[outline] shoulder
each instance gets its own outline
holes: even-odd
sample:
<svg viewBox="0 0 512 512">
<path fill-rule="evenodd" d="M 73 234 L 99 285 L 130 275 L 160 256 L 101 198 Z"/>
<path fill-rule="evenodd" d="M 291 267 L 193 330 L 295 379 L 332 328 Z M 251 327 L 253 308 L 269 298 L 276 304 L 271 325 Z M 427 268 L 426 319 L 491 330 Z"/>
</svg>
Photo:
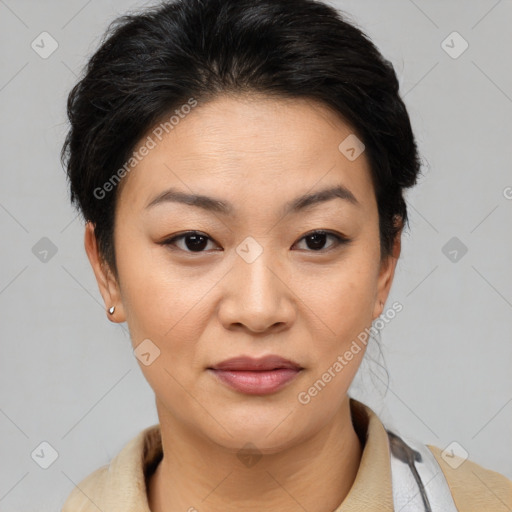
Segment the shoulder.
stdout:
<svg viewBox="0 0 512 512">
<path fill-rule="evenodd" d="M 101 503 L 104 498 L 104 484 L 109 467 L 109 465 L 104 465 L 90 474 L 77 485 L 73 489 L 67 498 L 61 512 L 97 512 L 97 503 Z"/>
<path fill-rule="evenodd" d="M 494 512 L 506 512 L 512 510 L 512 481 L 503 475 L 483 467 L 468 459 L 464 460 L 455 455 L 446 459 L 442 455 L 442 450 L 435 446 L 427 445 L 437 461 L 446 479 L 458 510 L 464 512 L 479 512 L 490 509 Z"/>
<path fill-rule="evenodd" d="M 145 429 L 126 443 L 119 453 L 115 456 L 109 464 L 101 466 L 76 485 L 67 498 L 60 512 L 96 512 L 100 510 L 111 512 L 149 512 L 147 499 L 146 478 L 155 468 L 162 456 L 162 448 L 159 423 Z"/>
</svg>

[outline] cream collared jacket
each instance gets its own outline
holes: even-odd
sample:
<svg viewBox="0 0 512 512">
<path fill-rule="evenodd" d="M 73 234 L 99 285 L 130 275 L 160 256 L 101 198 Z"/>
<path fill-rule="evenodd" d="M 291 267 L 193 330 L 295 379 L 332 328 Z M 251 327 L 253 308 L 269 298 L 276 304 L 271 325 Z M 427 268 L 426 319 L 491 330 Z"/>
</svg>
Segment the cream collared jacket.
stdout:
<svg viewBox="0 0 512 512">
<path fill-rule="evenodd" d="M 421 510 L 447 512 L 453 510 L 464 512 L 512 512 L 512 481 L 500 474 L 484 468 L 468 459 L 455 469 L 443 459 L 441 449 L 434 446 L 423 446 L 435 467 L 433 475 L 429 480 L 443 482 L 451 505 L 431 506 L 414 504 L 414 500 L 405 499 L 400 506 L 396 505 L 396 475 L 392 470 L 392 462 L 396 463 L 389 441 L 388 432 L 376 414 L 361 402 L 351 399 L 350 404 L 354 428 L 364 443 L 362 456 L 356 478 L 347 496 L 334 512 L 359 512 L 364 511 L 393 512 L 405 512 Z M 61 512 L 150 512 L 147 496 L 147 483 L 149 475 L 155 470 L 162 456 L 160 425 L 156 424 L 143 430 L 134 438 L 128 442 L 111 463 L 96 470 L 80 482 L 71 492 L 64 504 Z M 433 489 L 433 483 L 426 481 L 425 487 Z M 415 491 L 410 493 L 418 499 L 419 492 Z"/>
</svg>

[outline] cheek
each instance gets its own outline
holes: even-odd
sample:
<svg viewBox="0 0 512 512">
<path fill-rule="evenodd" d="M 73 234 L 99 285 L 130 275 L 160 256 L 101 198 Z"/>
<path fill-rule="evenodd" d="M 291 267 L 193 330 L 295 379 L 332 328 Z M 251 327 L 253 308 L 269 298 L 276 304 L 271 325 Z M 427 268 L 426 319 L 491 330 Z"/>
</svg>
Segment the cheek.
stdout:
<svg viewBox="0 0 512 512">
<path fill-rule="evenodd" d="M 198 326 L 190 319 L 196 317 L 201 310 L 201 303 L 211 285 L 210 280 L 196 271 L 187 270 L 172 264 L 162 248 L 141 239 L 132 238 L 128 244 L 129 234 L 121 232 L 116 246 L 117 262 L 123 305 L 134 346 L 147 337 L 161 343 L 167 337 L 174 337 L 186 343 L 187 339 L 193 339 Z"/>
<path fill-rule="evenodd" d="M 345 341 L 355 336 L 366 327 L 371 324 L 377 285 L 377 264 L 368 256 L 353 254 L 355 255 L 338 264 L 336 268 L 331 268 L 325 276 L 317 279 L 315 283 L 307 277 L 304 284 L 304 290 L 308 290 L 306 303 L 312 311 L 316 315 L 322 320 L 331 338 Z"/>
<path fill-rule="evenodd" d="M 127 292 L 130 298 L 127 314 L 127 321 L 134 347 L 144 339 L 149 338 L 161 349 L 161 359 L 168 359 L 169 364 L 177 360 L 186 362 L 188 368 L 193 363 L 194 347 L 204 331 L 208 314 L 203 310 L 206 303 L 202 304 L 200 299 L 208 292 L 200 287 L 192 287 L 194 291 L 185 292 L 177 284 L 178 279 L 173 279 L 172 284 L 150 277 L 143 282 L 144 292 L 138 293 L 139 287 L 134 282 L 133 293 Z"/>
<path fill-rule="evenodd" d="M 309 299 L 308 306 L 321 321 L 316 323 L 324 326 L 325 335 L 319 335 L 318 331 L 310 332 L 314 340 L 312 358 L 313 362 L 309 377 L 299 391 L 296 397 L 300 410 L 307 411 L 312 423 L 327 421 L 340 406 L 358 370 L 365 353 L 368 339 L 367 328 L 371 326 L 376 286 L 376 269 L 373 258 L 358 254 L 347 260 L 335 270 L 329 271 L 329 279 L 317 280 L 317 287 L 310 286 L 310 290 L 317 290 L 308 294 Z"/>
</svg>

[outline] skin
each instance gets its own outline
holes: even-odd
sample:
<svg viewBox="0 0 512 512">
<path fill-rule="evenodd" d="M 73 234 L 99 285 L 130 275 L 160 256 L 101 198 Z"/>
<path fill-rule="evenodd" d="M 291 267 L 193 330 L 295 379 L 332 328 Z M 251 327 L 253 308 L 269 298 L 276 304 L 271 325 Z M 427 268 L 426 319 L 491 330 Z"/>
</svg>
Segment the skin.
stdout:
<svg viewBox="0 0 512 512">
<path fill-rule="evenodd" d="M 364 347 L 306 406 L 296 397 L 318 380 L 382 312 L 391 286 L 400 249 L 399 234 L 392 255 L 381 259 L 377 205 L 365 154 L 350 162 L 337 147 L 353 130 L 328 108 L 309 99 L 286 100 L 254 95 L 222 96 L 194 108 L 123 180 L 117 205 L 114 239 L 118 272 L 117 279 L 99 254 L 92 224 L 86 224 L 85 246 L 107 309 L 115 304 L 114 322 L 127 322 L 134 348 L 148 338 L 160 349 L 160 355 L 148 367 L 139 362 L 143 374 L 154 391 L 165 456 L 149 482 L 148 497 L 152 512 L 198 511 L 246 511 L 263 510 L 331 512 L 343 501 L 354 481 L 363 451 L 352 423 L 347 392 L 364 355 Z M 304 369 L 284 388 L 269 395 L 245 395 L 226 386 L 206 369 L 214 364 L 237 355 L 257 357 L 273 353 L 298 362 Z M 147 209 L 152 199 L 169 188 L 216 197 L 233 205 L 233 217 L 170 201 Z M 317 204 L 306 210 L 281 216 L 282 205 L 301 195 L 339 184 L 349 188 L 359 205 L 338 198 Z M 192 252 L 183 238 L 170 247 L 158 243 L 176 234 L 195 229 L 210 237 L 202 252 Z M 320 251 L 303 237 L 318 229 L 330 230 L 350 239 L 350 243 L 338 245 L 329 235 Z M 264 250 L 251 264 L 238 255 L 235 248 L 251 236 Z M 244 465 L 236 454 L 250 441 L 263 457 L 251 467 Z"/>
</svg>

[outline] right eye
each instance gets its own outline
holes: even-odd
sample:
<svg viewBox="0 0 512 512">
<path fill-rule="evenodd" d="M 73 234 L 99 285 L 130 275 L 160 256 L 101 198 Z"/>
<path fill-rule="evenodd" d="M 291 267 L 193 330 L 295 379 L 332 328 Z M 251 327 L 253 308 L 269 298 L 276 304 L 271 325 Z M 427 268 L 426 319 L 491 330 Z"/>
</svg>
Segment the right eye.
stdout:
<svg viewBox="0 0 512 512">
<path fill-rule="evenodd" d="M 192 253 L 196 253 L 205 252 L 205 248 L 208 244 L 208 241 L 214 241 L 205 234 L 197 231 L 189 231 L 181 234 L 170 237 L 161 242 L 161 245 L 168 246 L 173 250 L 177 247 L 181 251 Z M 181 243 L 181 248 L 178 243 Z"/>
</svg>

